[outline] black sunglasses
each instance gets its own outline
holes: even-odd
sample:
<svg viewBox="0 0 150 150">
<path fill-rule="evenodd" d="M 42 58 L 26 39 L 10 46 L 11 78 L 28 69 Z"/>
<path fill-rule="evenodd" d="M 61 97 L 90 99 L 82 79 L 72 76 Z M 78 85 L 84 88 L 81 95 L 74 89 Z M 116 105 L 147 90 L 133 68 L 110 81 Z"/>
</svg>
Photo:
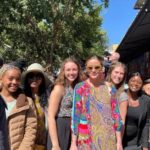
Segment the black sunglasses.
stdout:
<svg viewBox="0 0 150 150">
<path fill-rule="evenodd" d="M 36 78 L 34 79 L 41 80 L 43 77 L 44 76 L 40 73 L 29 73 L 27 77 L 27 78 L 31 79 Z"/>
</svg>

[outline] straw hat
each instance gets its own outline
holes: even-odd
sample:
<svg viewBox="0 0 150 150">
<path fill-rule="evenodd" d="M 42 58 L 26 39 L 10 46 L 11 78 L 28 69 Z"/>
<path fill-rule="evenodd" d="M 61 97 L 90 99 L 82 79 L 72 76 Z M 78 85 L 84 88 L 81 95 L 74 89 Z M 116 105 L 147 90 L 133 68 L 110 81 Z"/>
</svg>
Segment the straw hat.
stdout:
<svg viewBox="0 0 150 150">
<path fill-rule="evenodd" d="M 47 88 L 51 83 L 51 82 L 46 75 L 44 71 L 44 70 L 43 66 L 37 63 L 35 63 L 31 64 L 29 67 L 28 65 L 27 71 L 24 72 L 22 76 L 22 78 L 23 82 L 24 82 L 28 74 L 32 72 L 38 72 L 42 74 L 44 78 L 46 86 Z"/>
</svg>

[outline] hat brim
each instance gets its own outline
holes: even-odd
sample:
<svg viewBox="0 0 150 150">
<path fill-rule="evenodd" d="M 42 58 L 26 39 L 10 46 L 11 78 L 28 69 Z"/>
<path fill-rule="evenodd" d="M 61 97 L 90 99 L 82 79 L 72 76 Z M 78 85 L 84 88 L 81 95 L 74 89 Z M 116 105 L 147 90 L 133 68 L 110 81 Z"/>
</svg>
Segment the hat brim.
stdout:
<svg viewBox="0 0 150 150">
<path fill-rule="evenodd" d="M 25 81 L 28 74 L 32 72 L 38 72 L 42 74 L 44 78 L 45 82 L 45 85 L 47 89 L 52 83 L 45 73 L 40 70 L 35 70 L 37 69 L 33 70 L 29 70 L 22 73 L 22 83 L 23 85 Z"/>
</svg>

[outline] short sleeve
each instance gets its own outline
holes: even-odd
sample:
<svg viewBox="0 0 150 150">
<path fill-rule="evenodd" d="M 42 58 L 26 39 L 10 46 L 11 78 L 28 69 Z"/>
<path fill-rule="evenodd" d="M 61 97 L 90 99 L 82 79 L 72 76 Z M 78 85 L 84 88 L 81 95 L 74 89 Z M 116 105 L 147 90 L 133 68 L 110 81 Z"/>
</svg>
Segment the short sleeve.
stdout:
<svg viewBox="0 0 150 150">
<path fill-rule="evenodd" d="M 124 102 L 122 101 L 127 101 L 128 100 L 128 96 L 126 92 L 122 92 L 118 98 L 119 103 Z"/>
</svg>

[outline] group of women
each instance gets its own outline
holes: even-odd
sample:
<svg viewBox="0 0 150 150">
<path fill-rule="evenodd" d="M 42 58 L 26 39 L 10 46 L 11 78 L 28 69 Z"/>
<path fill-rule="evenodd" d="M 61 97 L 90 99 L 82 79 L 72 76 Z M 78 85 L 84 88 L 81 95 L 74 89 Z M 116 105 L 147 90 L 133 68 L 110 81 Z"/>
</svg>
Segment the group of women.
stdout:
<svg viewBox="0 0 150 150">
<path fill-rule="evenodd" d="M 4 136 L 0 139 L 0 146 L 5 144 L 4 148 L 0 150 L 8 150 L 7 146 L 12 150 L 61 150 L 124 150 L 148 150 L 148 140 L 149 136 L 147 123 L 149 119 L 149 105 L 150 99 L 147 92 L 142 93 L 143 80 L 139 73 L 134 73 L 130 75 L 127 81 L 128 87 L 129 88 L 125 89 L 125 80 L 127 71 L 125 65 L 120 62 L 115 62 L 109 69 L 106 79 L 104 79 L 104 74 L 103 59 L 97 56 L 93 56 L 88 58 L 85 64 L 85 72 L 82 71 L 79 64 L 75 59 L 71 58 L 66 59 L 61 65 L 60 72 L 55 82 L 51 93 L 46 89 L 50 82 L 44 72 L 44 68 L 39 64 L 35 63 L 29 66 L 25 72 L 21 75 L 21 71 L 15 66 L 7 64 L 3 65 L 0 71 L 0 80 L 1 86 L 0 99 L 1 107 L 4 106 L 0 111 L 0 120 L 2 115 L 4 128 L 8 136 Z M 6 142 L 1 142 L 4 138 Z M 6 143 L 7 140 L 9 144 Z"/>
</svg>

